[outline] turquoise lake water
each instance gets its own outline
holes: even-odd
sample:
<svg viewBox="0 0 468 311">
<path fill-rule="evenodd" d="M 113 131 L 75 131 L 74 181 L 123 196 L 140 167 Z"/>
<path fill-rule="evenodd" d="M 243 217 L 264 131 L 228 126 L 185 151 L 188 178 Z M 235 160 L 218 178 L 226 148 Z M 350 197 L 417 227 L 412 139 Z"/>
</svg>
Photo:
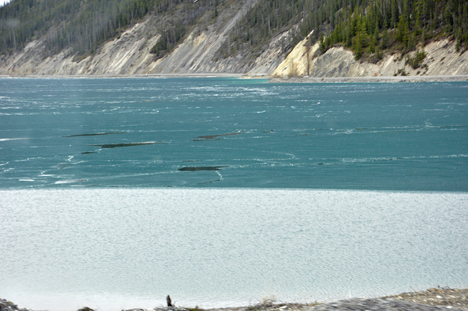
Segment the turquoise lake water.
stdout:
<svg viewBox="0 0 468 311">
<path fill-rule="evenodd" d="M 91 187 L 221 187 L 347 189 L 447 191 L 468 191 L 468 83 L 318 84 L 270 84 L 262 80 L 220 79 L 213 78 L 181 79 L 0 79 L 0 187 L 9 189 Z"/>
<path fill-rule="evenodd" d="M 468 83 L 296 84 L 271 84 L 264 80 L 204 78 L 60 79 L 0 79 L 0 213 L 1 227 L 0 296 L 24 307 L 50 311 L 75 310 L 86 305 L 97 310 L 163 306 L 169 293 L 178 306 L 201 307 L 237 306 L 259 303 L 264 297 L 289 302 L 327 301 L 352 297 L 373 297 L 440 286 L 468 287 Z"/>
</svg>

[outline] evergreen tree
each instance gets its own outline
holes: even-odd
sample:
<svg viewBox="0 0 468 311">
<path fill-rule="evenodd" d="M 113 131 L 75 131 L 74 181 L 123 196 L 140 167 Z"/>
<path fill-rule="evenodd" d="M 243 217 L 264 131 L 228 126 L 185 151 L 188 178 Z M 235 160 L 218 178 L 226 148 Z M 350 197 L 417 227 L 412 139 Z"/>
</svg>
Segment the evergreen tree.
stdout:
<svg viewBox="0 0 468 311">
<path fill-rule="evenodd" d="M 285 54 L 313 31 L 310 39 L 312 44 L 319 40 L 321 50 L 340 44 L 355 51 L 359 59 L 369 53 L 382 53 L 387 49 L 398 50 L 404 53 L 415 49 L 419 41 L 423 44 L 434 38 L 447 37 L 456 40 L 456 48 L 462 52 L 466 50 L 468 39 L 468 1 L 464 0 L 258 0 L 227 36 L 228 40 L 222 45 L 216 57 L 228 57 L 242 52 L 244 57 L 255 58 L 274 37 L 289 32 L 282 40 L 282 50 Z M 155 31 L 162 37 L 151 50 L 158 57 L 162 57 L 173 49 L 202 22 L 204 28 L 215 21 L 232 3 L 225 0 L 123 0 L 15 0 L 0 8 L 0 54 L 7 54 L 20 51 L 31 41 L 40 38 L 45 38 L 46 53 L 51 55 L 68 48 L 73 53 L 84 56 L 94 53 L 105 42 L 116 37 L 143 18 L 150 16 L 161 21 Z"/>
</svg>

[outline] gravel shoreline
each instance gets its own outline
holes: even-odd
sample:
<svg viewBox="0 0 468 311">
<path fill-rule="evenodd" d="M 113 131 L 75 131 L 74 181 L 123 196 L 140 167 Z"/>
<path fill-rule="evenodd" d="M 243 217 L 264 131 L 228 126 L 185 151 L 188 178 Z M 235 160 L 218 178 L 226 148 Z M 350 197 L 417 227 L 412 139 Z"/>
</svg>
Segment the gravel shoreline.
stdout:
<svg viewBox="0 0 468 311">
<path fill-rule="evenodd" d="M 239 308 L 209 309 L 205 311 L 325 311 L 329 310 L 342 311 L 400 311 L 405 310 L 428 311 L 435 311 L 450 310 L 454 311 L 463 310 L 468 310 L 468 288 L 463 289 L 441 288 L 432 288 L 425 291 L 415 292 L 407 292 L 396 295 L 370 299 L 360 298 L 347 299 L 329 303 L 297 304 L 270 304 L 266 303 L 247 307 Z"/>
<path fill-rule="evenodd" d="M 326 311 L 330 310 L 339 311 L 401 311 L 405 310 L 426 311 L 437 311 L 448 310 L 455 311 L 468 310 L 468 288 L 463 289 L 441 288 L 432 288 L 425 291 L 415 292 L 407 292 L 396 295 L 377 298 L 356 298 L 327 303 L 311 303 L 307 304 L 277 303 L 270 301 L 251 306 L 230 308 L 215 308 L 207 309 L 193 308 L 171 307 L 159 307 L 147 310 L 136 308 L 123 311 L 220 311 Z M 15 304 L 4 299 L 0 299 L 0 311 L 33 311 L 30 309 L 18 308 Z M 78 311 L 94 311 L 86 307 Z"/>
<path fill-rule="evenodd" d="M 59 79 L 63 78 L 70 79 L 88 79 L 111 78 L 209 78 L 213 77 L 220 78 L 258 79 L 267 79 L 271 83 L 375 83 L 414 82 L 449 82 L 468 81 L 468 75 L 448 75 L 426 76 L 381 76 L 359 77 L 291 77 L 291 78 L 280 76 L 276 77 L 266 74 L 251 75 L 247 74 L 233 73 L 169 73 L 167 74 L 155 74 L 115 75 L 36 75 L 16 76 L 0 75 L 0 78 L 27 78 L 50 79 Z"/>
<path fill-rule="evenodd" d="M 438 76 L 382 76 L 360 77 L 325 77 L 321 78 L 317 77 L 293 77 L 288 79 L 286 78 L 273 78 L 269 81 L 272 83 L 375 83 L 410 82 L 451 82 L 468 81 L 468 75 L 440 75 Z"/>
</svg>

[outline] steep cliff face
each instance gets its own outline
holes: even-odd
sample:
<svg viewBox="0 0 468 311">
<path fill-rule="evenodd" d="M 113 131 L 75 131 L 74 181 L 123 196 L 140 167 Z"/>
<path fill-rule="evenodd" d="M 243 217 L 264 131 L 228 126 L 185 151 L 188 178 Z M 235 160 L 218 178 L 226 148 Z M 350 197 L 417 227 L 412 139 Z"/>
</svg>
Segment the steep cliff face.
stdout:
<svg viewBox="0 0 468 311">
<path fill-rule="evenodd" d="M 249 76 L 266 75 L 276 77 L 308 76 L 315 77 L 358 77 L 408 75 L 468 75 L 468 54 L 456 52 L 455 43 L 445 39 L 433 42 L 424 47 L 426 56 L 415 70 L 408 64 L 407 57 L 414 57 L 415 51 L 403 57 L 399 54 L 387 55 L 376 64 L 356 61 L 352 52 L 341 47 L 332 48 L 322 55 L 318 56 L 318 43 L 308 48 L 305 39 L 297 44 L 289 55 L 285 55 L 284 44 L 294 31 L 294 27 L 273 38 L 263 49 L 254 60 L 242 57 L 242 53 L 223 59 L 218 59 L 217 53 L 220 48 L 229 38 L 229 34 L 259 0 L 246 0 L 233 3 L 228 10 L 224 10 L 212 22 L 197 27 L 169 54 L 159 60 L 150 52 L 161 36 L 157 31 L 163 17 L 148 16 L 119 36 L 101 46 L 96 53 L 79 60 L 75 59 L 70 49 L 53 56 L 45 57 L 44 39 L 39 39 L 29 43 L 23 51 L 9 56 L 0 56 L 0 74 L 16 76 L 33 75 L 104 75 L 117 76 L 155 74 L 227 73 L 245 74 Z"/>
<path fill-rule="evenodd" d="M 219 15 L 213 24 L 193 30 L 181 44 L 165 57 L 158 59 L 150 51 L 161 36 L 154 30 L 158 28 L 158 20 L 150 16 L 126 31 L 118 37 L 104 44 L 95 54 L 80 60 L 75 60 L 70 50 L 65 50 L 55 56 L 43 57 L 44 43 L 41 39 L 29 43 L 23 51 L 8 57 L 4 56 L 0 57 L 0 74 L 16 76 L 31 75 L 118 75 L 186 73 L 236 73 L 257 72 L 267 74 L 272 72 L 284 57 L 280 47 L 280 39 L 288 33 L 282 34 L 270 42 L 269 47 L 253 62 L 244 60 L 241 55 L 218 60 L 216 54 L 220 47 L 228 39 L 228 34 L 251 8 L 255 5 L 258 0 L 245 0 L 236 3 Z"/>
<path fill-rule="evenodd" d="M 154 66 L 146 73 L 194 73 L 205 72 L 212 73 L 216 72 L 223 73 L 241 72 L 245 71 L 248 65 L 243 63 L 241 59 L 230 58 L 219 62 L 214 55 L 226 40 L 229 32 L 258 0 L 251 0 L 243 3 L 239 2 L 228 10 L 223 11 L 214 24 L 210 25 L 205 30 L 192 32 L 171 54 L 155 63 Z"/>
<path fill-rule="evenodd" d="M 29 43 L 24 50 L 12 56 L 1 56 L 0 61 L 0 74 L 7 75 L 121 75 L 165 73 L 227 72 L 243 72 L 249 69 L 248 64 L 244 64 L 241 59 L 228 59 L 218 62 L 214 57 L 216 52 L 226 39 L 226 35 L 258 0 L 246 0 L 235 5 L 229 10 L 224 10 L 213 24 L 202 30 L 196 29 L 171 53 L 162 59 L 157 59 L 150 51 L 161 36 L 154 30 L 158 28 L 158 20 L 151 16 L 146 17 L 143 21 L 135 25 L 116 38 L 106 43 L 95 54 L 75 62 L 70 50 L 65 50 L 58 54 L 50 57 L 43 57 L 44 43 L 41 39 Z"/>
<path fill-rule="evenodd" d="M 413 76 L 428 75 L 468 75 L 468 53 L 462 53 L 456 52 L 455 43 L 451 42 L 448 39 L 432 42 L 419 51 L 425 50 L 426 56 L 416 69 L 408 64 L 407 58 L 413 58 L 416 52 L 412 52 L 405 56 L 399 54 L 387 55 L 382 60 L 375 64 L 366 62 L 356 61 L 352 52 L 341 47 L 332 48 L 322 55 L 314 57 L 319 47 L 317 43 L 311 47 L 308 58 L 305 44 L 305 40 L 297 45 L 293 50 L 273 73 L 273 76 L 280 76 L 287 77 L 298 76 L 325 77 L 359 77 L 382 76 L 407 75 Z M 307 66 L 309 66 L 309 70 L 307 73 Z"/>
<path fill-rule="evenodd" d="M 98 74 L 119 75 L 140 73 L 146 71 L 148 67 L 152 65 L 154 57 L 149 52 L 152 45 L 158 40 L 158 36 L 151 37 L 147 39 L 143 35 L 151 22 L 147 20 L 129 29 L 119 37 L 103 45 L 101 49 L 93 56 L 89 56 L 79 61 L 75 61 L 69 50 L 65 50 L 58 54 L 53 56 L 44 58 L 41 56 L 44 48 L 44 41 L 38 40 L 29 43 L 21 53 L 16 54 L 12 57 L 3 57 L 0 61 L 0 73 L 17 76 L 26 75 L 89 75 Z"/>
</svg>

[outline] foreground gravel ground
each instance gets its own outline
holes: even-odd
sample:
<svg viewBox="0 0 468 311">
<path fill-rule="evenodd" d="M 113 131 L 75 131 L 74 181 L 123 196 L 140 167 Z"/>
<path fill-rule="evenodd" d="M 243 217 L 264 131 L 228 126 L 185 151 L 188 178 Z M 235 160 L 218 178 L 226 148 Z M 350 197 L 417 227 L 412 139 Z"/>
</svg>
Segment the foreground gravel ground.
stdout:
<svg viewBox="0 0 468 311">
<path fill-rule="evenodd" d="M 246 307 L 207 309 L 207 310 L 195 308 L 195 309 L 177 307 L 169 308 L 156 308 L 151 310 L 160 311 L 329 311 L 394 311 L 413 310 L 417 311 L 468 310 L 468 288 L 462 289 L 440 288 L 433 288 L 428 290 L 419 292 L 408 292 L 397 295 L 368 299 L 363 299 L 357 298 L 322 304 L 318 303 L 308 304 L 294 304 L 266 302 L 261 304 Z M 0 311 L 32 311 L 28 309 L 19 309 L 15 304 L 4 299 L 0 299 Z M 142 309 L 132 309 L 124 311 L 151 311 Z M 94 311 L 89 308 L 83 308 L 79 311 Z"/>
<path fill-rule="evenodd" d="M 468 289 L 434 288 L 428 290 L 419 292 L 410 292 L 397 295 L 370 299 L 359 299 L 359 298 L 343 300 L 335 302 L 320 304 L 261 304 L 242 308 L 214 309 L 207 311 L 325 311 L 329 310 L 340 311 L 346 311 L 350 310 L 361 311 L 395 311 L 410 310 L 421 311 L 460 310 L 468 310 Z"/>
</svg>

